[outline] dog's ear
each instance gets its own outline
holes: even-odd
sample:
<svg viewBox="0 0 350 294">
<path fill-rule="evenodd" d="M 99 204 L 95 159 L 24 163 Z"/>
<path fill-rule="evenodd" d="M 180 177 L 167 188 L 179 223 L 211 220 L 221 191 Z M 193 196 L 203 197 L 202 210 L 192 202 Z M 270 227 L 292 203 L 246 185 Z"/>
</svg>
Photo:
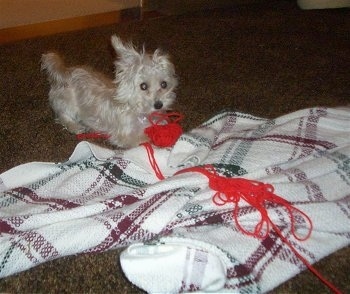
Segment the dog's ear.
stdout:
<svg viewBox="0 0 350 294">
<path fill-rule="evenodd" d="M 119 58 L 128 63 L 128 62 L 133 63 L 135 62 L 135 58 L 139 58 L 141 56 L 140 55 L 135 49 L 131 43 L 126 44 L 122 42 L 122 41 L 118 36 L 114 35 L 111 38 L 111 43 L 116 53 L 119 57 Z"/>
<path fill-rule="evenodd" d="M 152 59 L 154 63 L 159 65 L 167 70 L 171 72 L 175 72 L 174 67 L 170 59 L 169 55 L 161 51 L 163 50 L 159 49 L 156 49 L 152 57 Z"/>
</svg>

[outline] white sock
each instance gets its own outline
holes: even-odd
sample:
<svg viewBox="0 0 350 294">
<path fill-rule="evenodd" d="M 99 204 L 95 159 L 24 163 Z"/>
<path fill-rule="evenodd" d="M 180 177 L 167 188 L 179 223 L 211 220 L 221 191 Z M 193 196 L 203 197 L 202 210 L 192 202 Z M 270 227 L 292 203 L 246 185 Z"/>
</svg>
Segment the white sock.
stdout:
<svg viewBox="0 0 350 294">
<path fill-rule="evenodd" d="M 223 289 L 226 279 L 226 269 L 219 257 L 207 251 L 206 249 L 195 246 L 192 244 L 179 241 L 170 240 L 165 243 L 162 242 L 155 245 L 146 245 L 142 243 L 133 244 L 123 251 L 120 257 L 121 266 L 126 276 L 133 284 L 149 293 L 174 293 L 198 290 L 208 292 L 218 291 Z"/>
</svg>

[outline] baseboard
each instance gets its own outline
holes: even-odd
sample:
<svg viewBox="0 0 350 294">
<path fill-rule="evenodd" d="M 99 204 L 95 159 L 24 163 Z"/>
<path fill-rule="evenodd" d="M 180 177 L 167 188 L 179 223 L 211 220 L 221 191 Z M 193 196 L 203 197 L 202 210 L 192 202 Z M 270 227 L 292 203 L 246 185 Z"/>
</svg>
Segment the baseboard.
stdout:
<svg viewBox="0 0 350 294">
<path fill-rule="evenodd" d="M 50 35 L 53 34 L 65 32 L 85 29 L 100 26 L 118 23 L 129 20 L 140 19 L 141 15 L 141 8 L 137 7 L 118 11 L 116 11 L 84 16 L 77 17 L 66 19 L 51 21 L 35 24 L 26 25 L 10 28 L 0 29 L 0 44 L 3 44 L 26 39 Z"/>
</svg>

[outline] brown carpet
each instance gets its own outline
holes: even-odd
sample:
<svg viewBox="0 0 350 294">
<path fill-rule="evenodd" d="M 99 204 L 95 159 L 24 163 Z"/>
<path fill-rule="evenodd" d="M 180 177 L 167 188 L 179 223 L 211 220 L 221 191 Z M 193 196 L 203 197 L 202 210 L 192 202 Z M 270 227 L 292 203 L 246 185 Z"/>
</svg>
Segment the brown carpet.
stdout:
<svg viewBox="0 0 350 294">
<path fill-rule="evenodd" d="M 33 161 L 63 161 L 67 159 L 77 142 L 75 138 L 55 123 L 47 102 L 47 96 L 49 88 L 46 78 L 40 71 L 40 55 L 51 48 L 61 52 L 70 64 L 88 64 L 113 76 L 113 54 L 108 40 L 114 32 L 138 45 L 144 43 L 151 49 L 161 47 L 172 55 L 180 81 L 178 92 L 178 101 L 175 108 L 187 116 L 183 124 L 186 130 L 194 127 L 223 109 L 237 110 L 271 118 L 302 108 L 314 106 L 336 106 L 350 103 L 350 9 L 300 11 L 294 1 L 270 0 L 244 5 L 234 5 L 228 9 L 219 9 L 143 20 L 18 42 L 0 47 L 0 172 L 23 163 Z M 117 250 L 102 254 L 73 256 L 52 261 L 17 275 L 0 280 L 0 292 L 17 293 L 141 293 L 124 278 L 119 266 Z M 316 268 L 344 292 L 350 293 L 350 248 L 345 248 L 316 264 Z M 274 293 L 328 293 L 323 284 L 307 271 L 272 291 Z"/>
</svg>

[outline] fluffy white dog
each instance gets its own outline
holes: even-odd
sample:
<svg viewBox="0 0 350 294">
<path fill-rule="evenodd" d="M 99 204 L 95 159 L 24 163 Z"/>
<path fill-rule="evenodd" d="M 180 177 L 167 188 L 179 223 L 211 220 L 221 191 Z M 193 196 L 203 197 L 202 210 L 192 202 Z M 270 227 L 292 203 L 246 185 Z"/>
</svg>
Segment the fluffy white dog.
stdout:
<svg viewBox="0 0 350 294">
<path fill-rule="evenodd" d="M 125 148 L 133 147 L 148 140 L 144 133 L 144 129 L 148 126 L 147 117 L 152 111 L 166 111 L 172 104 L 176 96 L 174 90 L 178 84 L 174 67 L 169 58 L 158 49 L 152 54 L 147 54 L 144 49 L 138 53 L 131 44 L 125 44 L 114 34 L 111 39 L 112 45 L 119 57 L 115 64 L 115 80 L 111 80 L 102 74 L 85 67 L 66 67 L 57 53 L 42 54 L 42 69 L 47 71 L 51 87 L 49 94 L 49 102 L 55 113 L 58 121 L 74 134 L 78 134 L 86 132 L 97 132 L 108 135 L 110 144 Z"/>
</svg>

